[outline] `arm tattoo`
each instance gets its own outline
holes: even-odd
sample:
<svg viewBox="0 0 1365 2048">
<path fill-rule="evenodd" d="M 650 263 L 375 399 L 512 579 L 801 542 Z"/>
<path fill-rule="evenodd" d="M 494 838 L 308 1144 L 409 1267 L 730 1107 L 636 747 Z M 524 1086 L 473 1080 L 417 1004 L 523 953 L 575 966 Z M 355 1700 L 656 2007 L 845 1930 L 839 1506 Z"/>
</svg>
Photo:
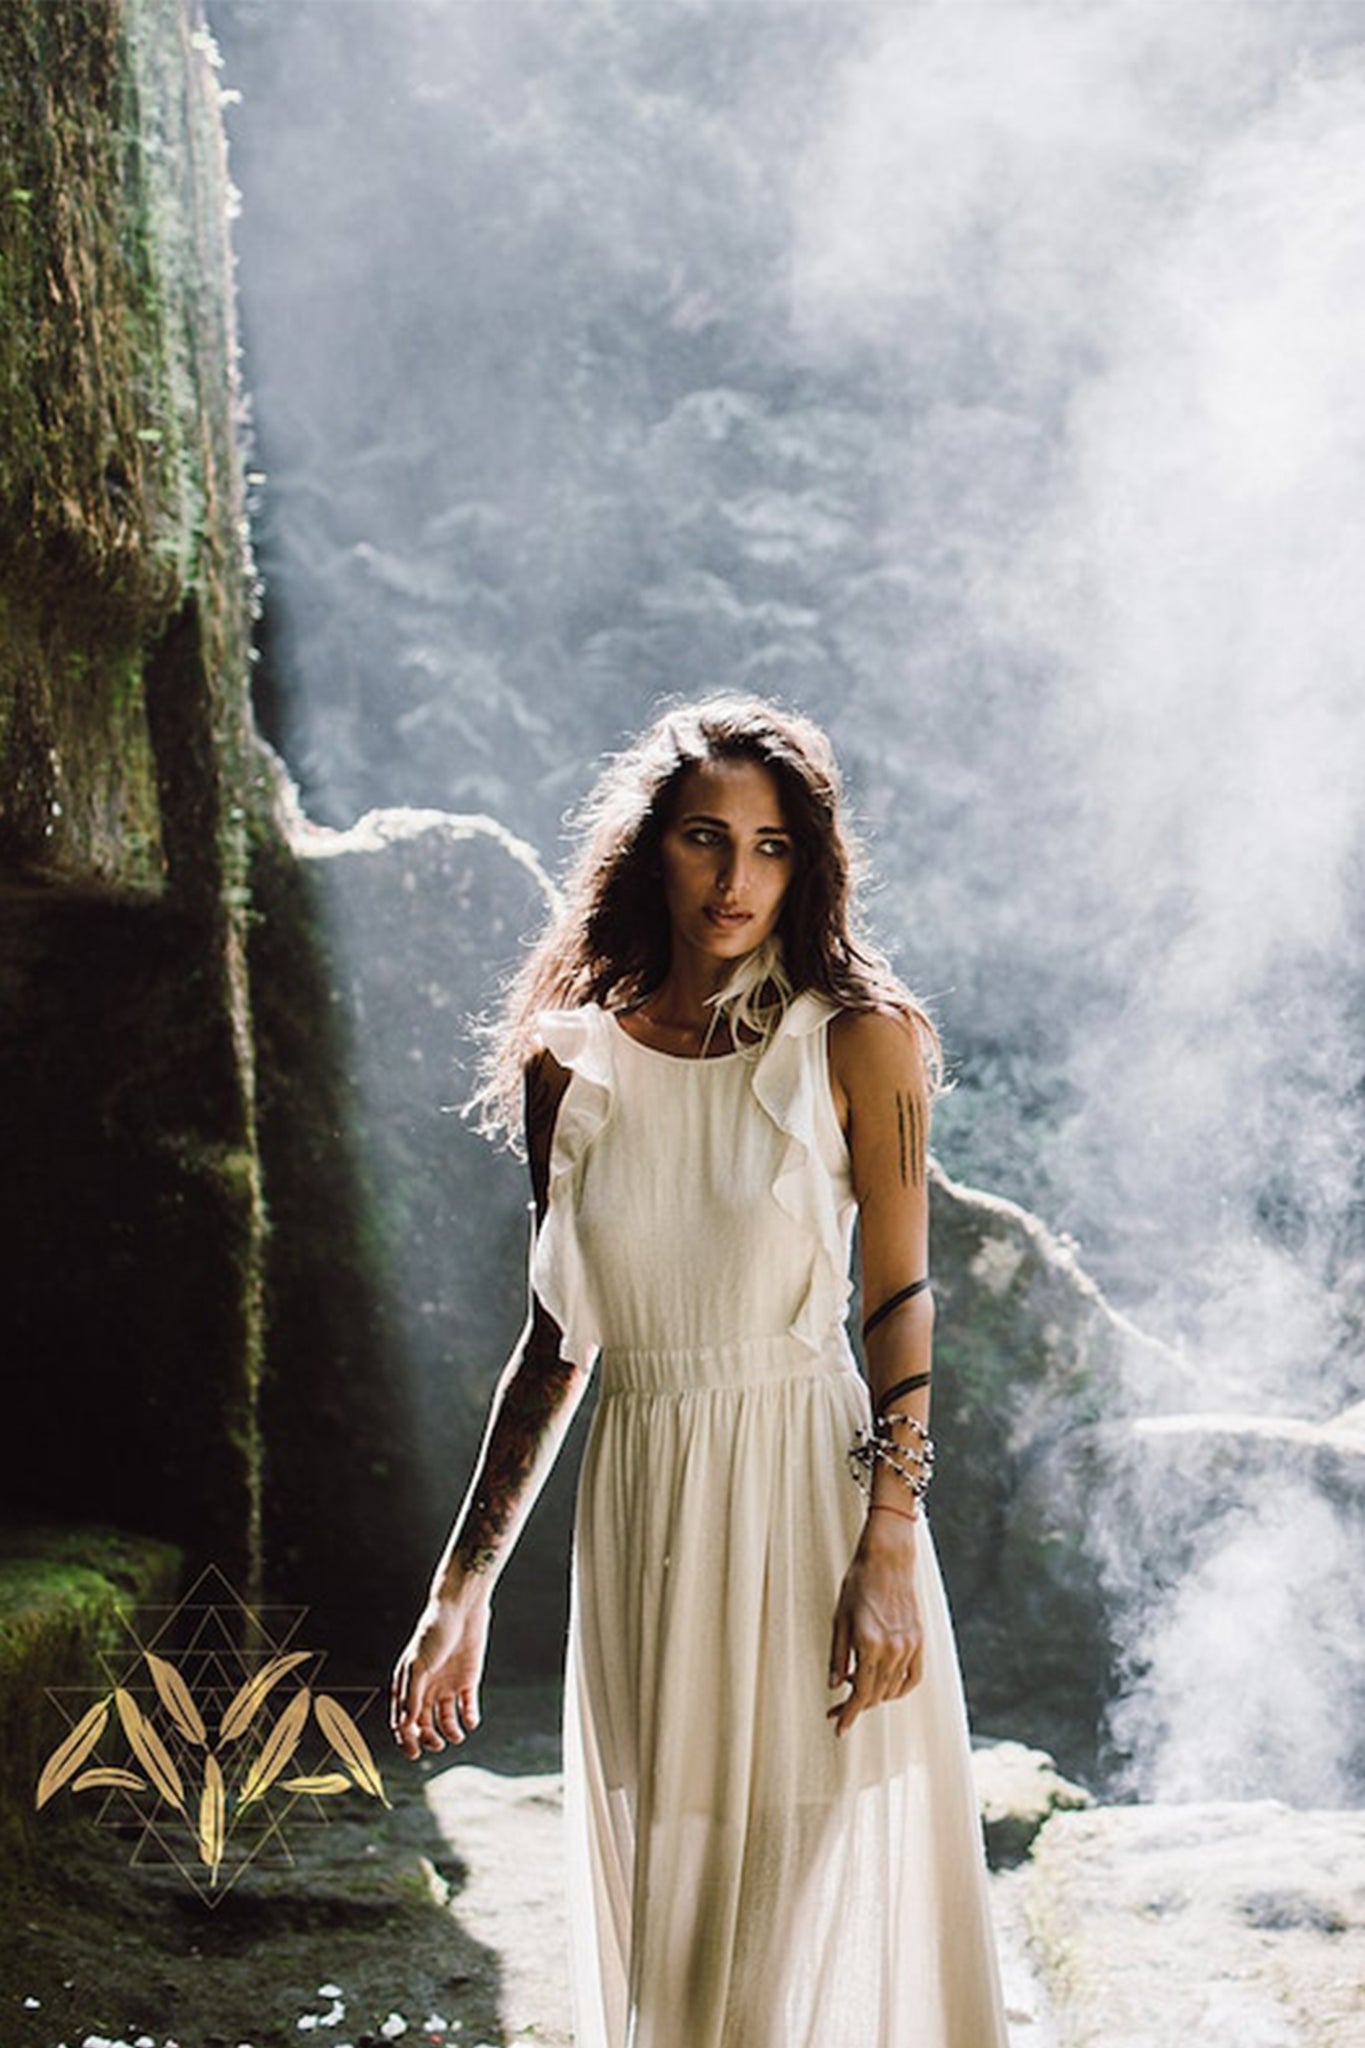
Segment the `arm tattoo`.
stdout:
<svg viewBox="0 0 1365 2048">
<path fill-rule="evenodd" d="M 468 1572 L 488 1571 L 496 1562 L 527 1485 L 553 1433 L 557 1415 L 575 1383 L 576 1367 L 559 1356 L 558 1337 L 537 1309 L 520 1359 L 501 1390 L 495 1421 L 485 1445 L 480 1482 L 468 1506 L 455 1549 L 456 1557 Z M 538 1215 L 543 1215 L 547 1194 L 550 1154 L 555 1120 L 567 1079 L 543 1054 L 527 1064 L 524 1088 L 525 1136 Z"/>
<path fill-rule="evenodd" d="M 923 1183 L 925 1163 L 925 1142 L 923 1110 L 918 1097 L 912 1093 L 898 1091 L 896 1097 L 899 1151 L 899 1165 L 901 1185 L 918 1187 Z"/>
<path fill-rule="evenodd" d="M 533 1346 L 533 1338 L 522 1361 L 504 1389 L 495 1424 L 488 1441 L 478 1488 L 469 1504 L 454 1554 L 470 1573 L 488 1571 L 497 1560 L 528 1483 L 553 1432 L 554 1422 L 577 1377 L 574 1364 Z"/>
</svg>

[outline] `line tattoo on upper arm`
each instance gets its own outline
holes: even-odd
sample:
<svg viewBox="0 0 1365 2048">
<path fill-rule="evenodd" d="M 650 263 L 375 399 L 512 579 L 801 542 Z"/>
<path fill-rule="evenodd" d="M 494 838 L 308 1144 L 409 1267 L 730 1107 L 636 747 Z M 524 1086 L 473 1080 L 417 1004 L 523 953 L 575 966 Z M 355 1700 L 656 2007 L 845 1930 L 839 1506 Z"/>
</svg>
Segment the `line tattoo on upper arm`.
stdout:
<svg viewBox="0 0 1365 2048">
<path fill-rule="evenodd" d="M 900 1181 L 903 1187 L 922 1185 L 925 1171 L 925 1135 L 923 1107 L 918 1096 L 909 1091 L 896 1091 Z"/>
</svg>

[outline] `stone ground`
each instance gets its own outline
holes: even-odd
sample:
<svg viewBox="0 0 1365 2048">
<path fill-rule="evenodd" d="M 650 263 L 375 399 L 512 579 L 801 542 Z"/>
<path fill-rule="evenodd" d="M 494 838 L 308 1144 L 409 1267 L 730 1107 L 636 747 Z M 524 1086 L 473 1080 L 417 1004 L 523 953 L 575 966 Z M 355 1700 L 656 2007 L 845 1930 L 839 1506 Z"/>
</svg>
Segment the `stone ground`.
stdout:
<svg viewBox="0 0 1365 2048">
<path fill-rule="evenodd" d="M 308 1829 L 290 1821 L 291 1868 L 247 1871 L 215 1908 L 201 1903 L 177 1870 L 130 1868 L 128 1844 L 102 1830 L 70 1830 L 55 1876 L 0 1914 L 0 2048 L 74 2048 L 121 2042 L 147 2048 L 280 2048 L 305 2041 L 329 2048 L 379 2048 L 388 2039 L 454 2048 L 569 2048 L 554 1689 L 489 1690 L 487 1721 L 472 1751 L 408 1765 L 375 1744 L 393 1811 L 358 1797 L 335 1801 L 335 1817 Z M 1365 2039 L 1365 1813 L 1304 1814 L 1265 1805 L 1102 1809 L 1054 1816 L 1028 1863 L 992 1879 L 1013 2048 L 1182 2048 L 1189 2039 L 1239 2048 L 1358 2048 Z"/>
<path fill-rule="evenodd" d="M 1050 1819 L 1019 1879 L 1021 1919 L 1064 2020 L 1064 2048 L 1160 2048 L 1193 2041 L 1239 2048 L 1360 2048 L 1365 2041 L 1365 1811 L 1310 1812 L 1264 1801 L 1101 1808 Z"/>
</svg>

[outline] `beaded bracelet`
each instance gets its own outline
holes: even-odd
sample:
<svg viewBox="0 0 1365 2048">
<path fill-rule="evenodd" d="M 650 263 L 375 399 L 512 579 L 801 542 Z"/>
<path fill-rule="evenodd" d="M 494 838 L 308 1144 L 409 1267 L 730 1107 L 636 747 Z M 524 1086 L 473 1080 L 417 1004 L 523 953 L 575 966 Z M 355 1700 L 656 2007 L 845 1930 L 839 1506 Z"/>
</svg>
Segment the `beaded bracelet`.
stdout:
<svg viewBox="0 0 1365 2048">
<path fill-rule="evenodd" d="M 877 1464 L 883 1464 L 905 1484 L 918 1503 L 922 1502 L 933 1477 L 935 1446 L 926 1428 L 914 1417 L 898 1414 L 876 1416 L 871 1428 L 860 1430 L 849 1449 L 848 1456 L 851 1473 L 864 1492 L 870 1496 Z M 890 1433 L 893 1424 L 908 1427 L 919 1441 L 916 1446 L 904 1447 Z"/>
</svg>

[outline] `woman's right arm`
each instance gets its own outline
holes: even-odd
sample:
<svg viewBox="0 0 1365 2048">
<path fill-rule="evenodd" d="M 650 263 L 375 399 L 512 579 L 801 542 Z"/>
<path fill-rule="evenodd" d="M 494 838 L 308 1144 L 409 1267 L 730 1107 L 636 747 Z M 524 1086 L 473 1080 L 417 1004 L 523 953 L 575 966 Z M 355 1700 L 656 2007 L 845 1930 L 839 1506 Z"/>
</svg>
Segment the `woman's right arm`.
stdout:
<svg viewBox="0 0 1365 2048">
<path fill-rule="evenodd" d="M 561 1332 L 534 1298 L 527 1321 L 495 1390 L 482 1447 L 466 1497 L 434 1571 L 428 1601 L 396 1665 L 391 1686 L 390 1724 L 396 1741 L 410 1758 L 461 1740 L 479 1724 L 479 1688 L 487 1641 L 492 1590 L 550 1469 L 587 1383 L 587 1372 L 560 1356 Z M 547 1202 L 550 1148 L 556 1114 L 570 1076 L 544 1052 L 527 1068 L 525 1125 L 537 1222 L 543 1222 Z"/>
</svg>

